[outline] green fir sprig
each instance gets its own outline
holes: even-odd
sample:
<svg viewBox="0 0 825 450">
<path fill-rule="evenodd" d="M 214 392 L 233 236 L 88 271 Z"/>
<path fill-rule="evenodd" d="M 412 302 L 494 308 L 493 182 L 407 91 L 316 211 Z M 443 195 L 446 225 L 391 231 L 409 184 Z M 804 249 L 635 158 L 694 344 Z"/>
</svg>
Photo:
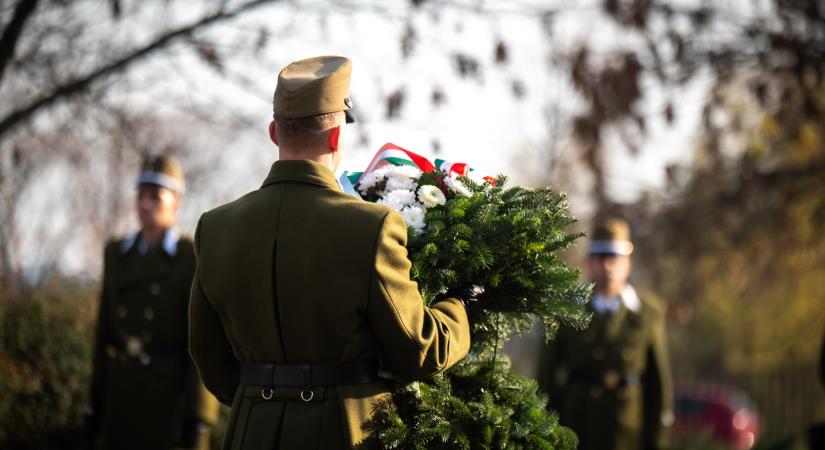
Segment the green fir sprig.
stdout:
<svg viewBox="0 0 825 450">
<path fill-rule="evenodd" d="M 479 184 L 464 176 L 458 179 L 468 187 L 471 195 L 461 196 L 448 189 L 443 182 L 444 174 L 423 174 L 416 183 L 436 185 L 448 194 L 446 204 L 429 208 L 425 215 L 426 228 L 417 234 L 411 228 L 408 247 L 413 279 L 417 281 L 425 303 L 429 304 L 452 287 L 464 284 L 483 285 L 487 291 L 480 299 L 480 311 L 472 317 L 472 347 L 468 357 L 444 373 L 423 381 L 397 382 L 392 401 L 377 410 L 372 424 L 383 447 L 392 449 L 575 449 L 578 440 L 571 430 L 559 425 L 557 414 L 546 409 L 547 397 L 540 393 L 536 381 L 511 373 L 509 359 L 501 353 L 501 347 L 509 336 L 529 330 L 536 319 L 544 324 L 548 341 L 561 324 L 583 329 L 591 319 L 584 308 L 592 287 L 579 282 L 580 271 L 568 266 L 559 255 L 582 235 L 566 231 L 576 220 L 570 216 L 565 195 L 547 188 L 506 187 L 507 178 L 500 175 L 494 183 Z"/>
</svg>

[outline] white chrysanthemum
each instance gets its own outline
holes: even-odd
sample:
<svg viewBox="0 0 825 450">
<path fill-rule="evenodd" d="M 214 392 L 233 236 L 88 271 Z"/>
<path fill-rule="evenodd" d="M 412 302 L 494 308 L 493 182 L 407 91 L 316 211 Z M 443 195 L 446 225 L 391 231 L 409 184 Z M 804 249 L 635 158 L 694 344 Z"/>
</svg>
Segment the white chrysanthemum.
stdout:
<svg viewBox="0 0 825 450">
<path fill-rule="evenodd" d="M 405 206 L 413 205 L 416 201 L 416 199 L 414 191 L 408 190 L 393 190 L 388 192 L 384 197 L 393 199 L 392 201 L 397 202 Z"/>
<path fill-rule="evenodd" d="M 417 193 L 418 195 L 418 200 L 422 203 L 425 208 L 431 208 L 435 206 L 446 204 L 446 198 L 442 191 L 438 187 L 431 185 L 424 185 L 419 188 Z"/>
<path fill-rule="evenodd" d="M 385 166 L 386 171 L 388 176 L 392 177 L 394 176 L 414 178 L 418 178 L 422 172 L 418 168 L 408 165 L 390 166 Z"/>
<path fill-rule="evenodd" d="M 366 195 L 368 191 L 378 183 L 384 176 L 384 174 L 380 174 L 375 171 L 364 174 L 360 181 L 359 180 L 358 188 L 361 193 Z"/>
<path fill-rule="evenodd" d="M 387 175 L 386 189 L 389 191 L 397 190 L 401 189 L 414 191 L 417 187 L 417 183 L 415 181 L 421 174 L 420 170 L 410 166 L 390 166 Z"/>
<path fill-rule="evenodd" d="M 387 178 L 386 189 L 389 193 L 390 192 L 398 190 L 415 191 L 418 187 L 416 182 L 411 178 L 405 176 L 401 177 L 395 176 L 391 176 Z"/>
<path fill-rule="evenodd" d="M 400 212 L 404 207 L 412 205 L 416 203 L 414 192 L 409 190 L 394 190 L 386 193 L 377 203 L 385 205 Z"/>
<path fill-rule="evenodd" d="M 423 208 L 419 206 L 409 206 L 400 211 L 400 212 L 406 224 L 413 229 L 416 234 L 420 233 L 425 228 L 426 224 L 424 219 L 425 215 L 425 212 Z"/>
<path fill-rule="evenodd" d="M 449 176 L 444 178 L 444 182 L 450 190 L 459 195 L 466 197 L 472 197 L 472 191 L 458 179 Z"/>
</svg>

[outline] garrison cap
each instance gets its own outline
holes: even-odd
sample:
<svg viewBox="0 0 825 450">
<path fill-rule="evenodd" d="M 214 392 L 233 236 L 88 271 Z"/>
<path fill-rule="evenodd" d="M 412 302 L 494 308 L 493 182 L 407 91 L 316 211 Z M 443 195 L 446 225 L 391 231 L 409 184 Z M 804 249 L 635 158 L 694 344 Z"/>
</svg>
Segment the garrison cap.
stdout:
<svg viewBox="0 0 825 450">
<path fill-rule="evenodd" d="M 276 118 L 287 119 L 297 119 L 341 111 L 345 111 L 347 123 L 353 123 L 355 119 L 351 112 L 352 103 L 349 97 L 349 91 L 352 63 L 350 59 L 339 56 L 320 56 L 293 62 L 283 68 L 279 74 L 276 88 L 273 99 L 273 113 Z"/>
<path fill-rule="evenodd" d="M 627 222 L 619 218 L 612 217 L 597 223 L 592 232 L 588 253 L 592 255 L 617 255 L 628 256 L 633 253 L 634 247 L 630 238 L 630 228 Z"/>
<path fill-rule="evenodd" d="M 166 155 L 150 155 L 145 158 L 137 182 L 138 186 L 143 185 L 155 185 L 169 189 L 177 193 L 181 194 L 185 191 L 184 175 L 181 166 L 176 158 Z"/>
</svg>

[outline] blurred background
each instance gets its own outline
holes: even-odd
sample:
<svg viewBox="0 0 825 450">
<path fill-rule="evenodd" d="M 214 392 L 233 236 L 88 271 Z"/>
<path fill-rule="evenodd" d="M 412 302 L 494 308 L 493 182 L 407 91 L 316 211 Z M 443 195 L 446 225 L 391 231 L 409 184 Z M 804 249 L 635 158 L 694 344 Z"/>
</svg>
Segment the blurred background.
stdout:
<svg viewBox="0 0 825 450">
<path fill-rule="evenodd" d="M 708 432 L 676 435 L 676 448 L 747 448 L 749 432 L 761 448 L 801 448 L 807 427 L 825 420 L 825 392 L 820 376 L 825 314 L 825 0 L 664 1 L 660 0 L 529 1 L 439 0 L 201 0 L 0 0 L 0 448 L 71 448 L 79 437 L 91 363 L 91 348 L 104 242 L 137 229 L 134 207 L 136 173 L 145 153 L 172 153 L 184 163 L 188 186 L 179 226 L 190 235 L 200 213 L 258 187 L 278 153 L 266 135 L 277 71 L 292 60 L 323 54 L 342 54 L 354 59 L 351 93 L 360 122 L 345 129 L 346 170 L 362 170 L 379 147 L 388 141 L 429 157 L 469 163 L 480 174 L 507 173 L 515 184 L 551 186 L 566 193 L 583 232 L 596 214 L 615 213 L 631 222 L 636 243 L 634 285 L 668 302 L 670 350 L 679 401 L 675 431 L 708 425 Z M 508 343 L 517 371 L 534 374 L 538 332 Z M 567 256 L 582 268 L 584 239 Z"/>
</svg>

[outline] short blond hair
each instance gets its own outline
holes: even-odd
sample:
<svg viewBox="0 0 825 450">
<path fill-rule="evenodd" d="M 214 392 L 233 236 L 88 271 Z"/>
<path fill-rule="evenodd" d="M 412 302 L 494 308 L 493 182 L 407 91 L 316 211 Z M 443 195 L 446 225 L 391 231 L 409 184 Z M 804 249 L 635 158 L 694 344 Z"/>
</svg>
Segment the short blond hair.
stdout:
<svg viewBox="0 0 825 450">
<path fill-rule="evenodd" d="M 315 146 L 323 143 L 323 133 L 326 131 L 339 125 L 344 116 L 343 111 L 334 112 L 296 119 L 289 119 L 274 117 L 275 127 L 282 146 L 299 147 Z"/>
</svg>

